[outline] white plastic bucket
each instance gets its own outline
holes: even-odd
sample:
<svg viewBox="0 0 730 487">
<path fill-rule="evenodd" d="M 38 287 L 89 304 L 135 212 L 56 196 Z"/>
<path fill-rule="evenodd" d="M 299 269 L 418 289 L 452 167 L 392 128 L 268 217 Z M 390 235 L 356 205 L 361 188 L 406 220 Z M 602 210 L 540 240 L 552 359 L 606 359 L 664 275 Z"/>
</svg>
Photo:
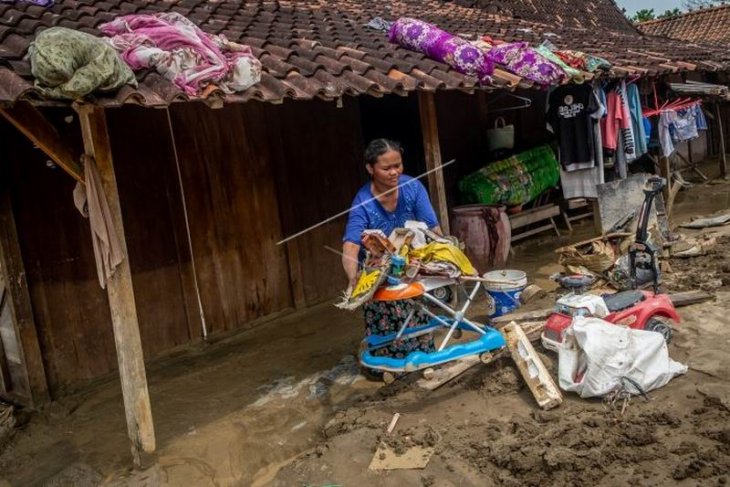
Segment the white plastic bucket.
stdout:
<svg viewBox="0 0 730 487">
<path fill-rule="evenodd" d="M 520 295 L 527 285 L 527 276 L 525 272 L 517 270 L 499 270 L 487 272 L 483 276 L 485 289 L 494 302 L 494 312 L 489 316 L 497 317 L 511 312 L 519 307 L 520 303 L 519 299 Z"/>
</svg>

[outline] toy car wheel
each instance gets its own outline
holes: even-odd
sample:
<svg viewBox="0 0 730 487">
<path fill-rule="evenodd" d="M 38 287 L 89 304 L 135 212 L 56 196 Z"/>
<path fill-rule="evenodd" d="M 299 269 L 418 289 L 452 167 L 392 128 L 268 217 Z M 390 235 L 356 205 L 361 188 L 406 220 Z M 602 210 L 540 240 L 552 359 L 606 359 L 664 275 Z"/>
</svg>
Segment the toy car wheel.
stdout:
<svg viewBox="0 0 730 487">
<path fill-rule="evenodd" d="M 665 319 L 658 317 L 651 317 L 647 323 L 645 329 L 648 331 L 652 331 L 660 333 L 664 338 L 667 344 L 669 344 L 671 340 L 672 336 L 672 327 L 670 322 Z"/>
</svg>

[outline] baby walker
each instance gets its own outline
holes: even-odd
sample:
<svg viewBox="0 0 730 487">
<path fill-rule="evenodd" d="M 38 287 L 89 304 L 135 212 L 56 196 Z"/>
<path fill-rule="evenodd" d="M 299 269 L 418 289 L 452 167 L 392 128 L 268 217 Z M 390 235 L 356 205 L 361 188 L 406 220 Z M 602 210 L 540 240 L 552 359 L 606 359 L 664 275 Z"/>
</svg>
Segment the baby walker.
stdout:
<svg viewBox="0 0 730 487">
<path fill-rule="evenodd" d="M 408 301 L 413 305 L 403 324 L 397 332 L 385 335 L 371 335 L 364 338 L 361 346 L 360 361 L 363 366 L 375 370 L 399 373 L 421 370 L 471 356 L 478 356 L 484 360 L 494 351 L 506 346 L 505 339 L 497 330 L 470 320 L 465 315 L 482 287 L 482 278 L 460 274 L 456 277 L 427 275 L 404 270 L 410 242 L 404 245 L 396 253 L 394 245 L 391 249 L 388 240 L 381 247 L 383 259 L 378 269 L 381 275 L 370 278 L 376 288 L 370 297 L 374 301 Z M 415 338 L 438 330 L 443 329 L 447 331 L 434 352 L 413 351 L 402 358 L 374 355 L 375 351 L 402 339 Z M 455 286 L 460 289 L 466 297 L 465 303 L 458 308 L 447 303 L 451 292 L 442 292 Z M 418 309 L 431 318 L 425 326 L 408 327 Z M 452 343 L 454 339 L 462 336 L 462 332 L 477 335 L 474 340 Z M 444 313 L 438 315 L 428 308 L 428 303 Z M 463 255 L 458 248 L 449 243 L 444 243 L 452 246 L 448 250 Z M 466 283 L 474 283 L 473 288 L 467 293 Z M 367 269 L 363 273 L 367 279 Z"/>
</svg>

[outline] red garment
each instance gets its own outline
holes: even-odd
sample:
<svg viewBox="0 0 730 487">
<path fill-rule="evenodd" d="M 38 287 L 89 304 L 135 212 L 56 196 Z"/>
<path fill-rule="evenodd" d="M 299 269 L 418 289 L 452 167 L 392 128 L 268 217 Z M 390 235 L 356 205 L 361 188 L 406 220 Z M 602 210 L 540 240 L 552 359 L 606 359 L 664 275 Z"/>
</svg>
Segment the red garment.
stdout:
<svg viewBox="0 0 730 487">
<path fill-rule="evenodd" d="M 607 95 L 607 116 L 601 119 L 600 123 L 603 147 L 608 149 L 615 150 L 617 146 L 619 131 L 623 129 L 631 129 L 631 115 L 619 95 L 615 90 L 611 90 Z"/>
</svg>

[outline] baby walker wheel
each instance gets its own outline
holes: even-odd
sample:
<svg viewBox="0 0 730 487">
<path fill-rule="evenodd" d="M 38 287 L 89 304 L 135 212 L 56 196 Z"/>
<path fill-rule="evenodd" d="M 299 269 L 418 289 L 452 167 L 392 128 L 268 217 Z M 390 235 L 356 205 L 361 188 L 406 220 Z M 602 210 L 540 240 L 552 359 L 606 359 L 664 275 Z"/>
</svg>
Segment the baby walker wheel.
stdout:
<svg viewBox="0 0 730 487">
<path fill-rule="evenodd" d="M 479 355 L 480 361 L 484 364 L 488 364 L 492 362 L 494 357 L 494 353 L 490 352 L 486 352 Z"/>
<path fill-rule="evenodd" d="M 425 380 L 430 380 L 434 378 L 435 374 L 435 370 L 432 368 L 428 368 L 424 370 L 423 369 L 422 375 Z"/>
<path fill-rule="evenodd" d="M 389 385 L 396 381 L 396 377 L 393 373 L 386 371 L 385 371 L 382 376 L 383 382 L 387 385 Z"/>
</svg>

